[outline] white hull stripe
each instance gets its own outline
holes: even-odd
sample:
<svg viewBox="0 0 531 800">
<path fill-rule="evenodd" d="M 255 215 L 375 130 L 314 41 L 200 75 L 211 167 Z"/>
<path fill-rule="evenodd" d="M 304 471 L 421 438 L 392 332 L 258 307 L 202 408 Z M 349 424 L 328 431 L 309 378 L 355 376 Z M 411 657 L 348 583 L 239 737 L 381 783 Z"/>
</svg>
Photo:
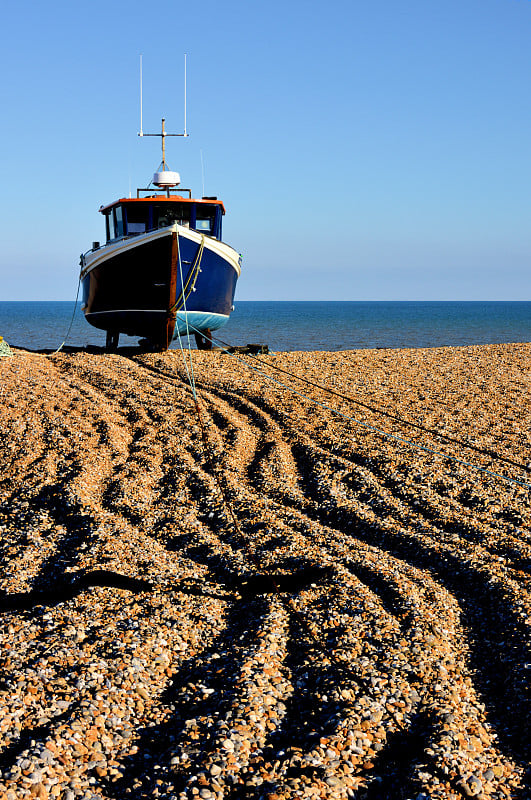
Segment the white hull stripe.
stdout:
<svg viewBox="0 0 531 800">
<path fill-rule="evenodd" d="M 134 235 L 120 240 L 115 243 L 110 243 L 101 247 L 97 250 L 91 251 L 84 255 L 84 266 L 81 272 L 81 280 L 95 268 L 109 259 L 119 254 L 124 253 L 141 245 L 164 237 L 173 232 L 177 233 L 181 237 L 194 242 L 199 245 L 203 235 L 175 223 L 174 225 L 155 231 L 144 234 Z M 231 246 L 205 235 L 204 240 L 204 247 L 224 259 L 236 272 L 239 278 L 241 272 L 240 263 L 240 256 Z"/>
<path fill-rule="evenodd" d="M 168 310 L 162 309 L 112 309 L 114 310 L 92 312 L 88 312 L 85 316 L 94 316 L 102 314 L 129 313 L 155 313 L 166 314 Z"/>
</svg>

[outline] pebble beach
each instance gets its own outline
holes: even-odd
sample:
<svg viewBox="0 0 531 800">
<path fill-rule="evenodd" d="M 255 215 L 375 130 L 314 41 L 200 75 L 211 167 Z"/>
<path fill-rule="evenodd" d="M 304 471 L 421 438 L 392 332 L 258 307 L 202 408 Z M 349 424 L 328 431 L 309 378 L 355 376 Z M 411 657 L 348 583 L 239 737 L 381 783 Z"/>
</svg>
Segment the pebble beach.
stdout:
<svg viewBox="0 0 531 800">
<path fill-rule="evenodd" d="M 144 798 L 220 800 L 383 799 L 531 798 L 531 343 L 446 348 L 275 353 L 256 356 L 197 351 L 160 353 L 75 351 L 50 354 L 15 349 L 0 362 L 0 800 L 137 800 Z"/>
</svg>

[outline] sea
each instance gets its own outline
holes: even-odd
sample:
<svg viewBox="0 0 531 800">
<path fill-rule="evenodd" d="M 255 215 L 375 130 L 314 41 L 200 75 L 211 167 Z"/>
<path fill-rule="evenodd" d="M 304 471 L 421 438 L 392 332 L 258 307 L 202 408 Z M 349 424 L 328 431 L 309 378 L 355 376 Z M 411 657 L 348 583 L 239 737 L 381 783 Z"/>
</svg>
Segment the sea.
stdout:
<svg viewBox="0 0 531 800">
<path fill-rule="evenodd" d="M 239 346 L 251 343 L 268 345 L 270 351 L 315 350 L 337 351 L 372 348 L 426 348 L 531 341 L 531 301 L 289 301 L 237 301 L 227 326 L 214 333 L 214 337 L 224 343 Z M 105 346 L 105 332 L 95 329 L 86 322 L 80 307 L 72 302 L 54 301 L 0 301 L 0 334 L 9 345 L 37 351 L 58 348 L 66 338 L 66 344 L 73 347 Z M 139 339 L 121 335 L 120 346 L 135 346 Z M 172 348 L 179 348 L 179 342 L 172 342 Z M 196 347 L 192 336 L 191 346 Z"/>
</svg>

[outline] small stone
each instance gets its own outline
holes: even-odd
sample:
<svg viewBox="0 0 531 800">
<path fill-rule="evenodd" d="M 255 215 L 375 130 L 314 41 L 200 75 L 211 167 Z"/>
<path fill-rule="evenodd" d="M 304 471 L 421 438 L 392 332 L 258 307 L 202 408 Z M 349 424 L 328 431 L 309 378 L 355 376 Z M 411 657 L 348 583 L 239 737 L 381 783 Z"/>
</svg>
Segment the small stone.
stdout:
<svg viewBox="0 0 531 800">
<path fill-rule="evenodd" d="M 31 794 L 35 797 L 40 799 L 38 800 L 48 800 L 49 796 L 48 792 L 45 786 L 41 783 L 34 783 L 31 789 Z"/>
<path fill-rule="evenodd" d="M 482 782 L 475 776 L 471 775 L 458 781 L 457 785 L 462 788 L 464 792 L 467 797 L 474 797 L 481 793 L 483 789 Z"/>
</svg>

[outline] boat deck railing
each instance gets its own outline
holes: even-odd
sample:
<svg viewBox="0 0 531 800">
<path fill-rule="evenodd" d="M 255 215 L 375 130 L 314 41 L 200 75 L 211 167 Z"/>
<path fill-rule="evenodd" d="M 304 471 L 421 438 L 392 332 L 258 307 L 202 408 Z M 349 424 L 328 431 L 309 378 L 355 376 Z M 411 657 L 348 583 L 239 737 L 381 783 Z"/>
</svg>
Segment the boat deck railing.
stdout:
<svg viewBox="0 0 531 800">
<path fill-rule="evenodd" d="M 192 199 L 192 194 L 190 189 L 185 189 L 174 187 L 169 187 L 165 189 L 156 189 L 148 187 L 144 189 L 140 188 L 137 188 L 137 199 L 142 197 L 141 192 L 150 193 L 146 196 L 155 198 L 161 196 L 165 196 L 169 198 L 173 194 L 175 196 L 181 196 L 181 193 L 187 193 L 189 198 Z M 177 190 L 179 193 L 178 195 L 174 194 Z"/>
</svg>

